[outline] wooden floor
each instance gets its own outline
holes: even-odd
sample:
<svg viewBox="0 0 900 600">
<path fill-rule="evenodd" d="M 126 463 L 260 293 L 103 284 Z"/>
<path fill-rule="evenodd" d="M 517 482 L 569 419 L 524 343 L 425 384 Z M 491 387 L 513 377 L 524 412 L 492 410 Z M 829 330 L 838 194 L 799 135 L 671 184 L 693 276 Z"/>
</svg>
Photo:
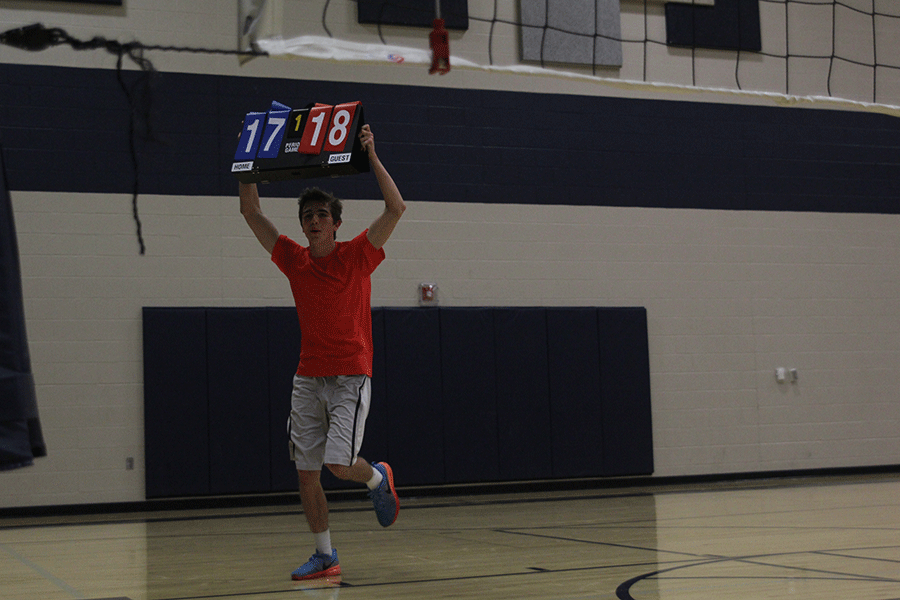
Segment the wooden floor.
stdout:
<svg viewBox="0 0 900 600">
<path fill-rule="evenodd" d="M 821 479 L 763 480 L 728 484 L 609 489 L 546 494 L 404 498 L 399 520 L 389 529 L 379 527 L 369 506 L 355 500 L 332 503 L 332 535 L 343 569 L 341 581 L 292 582 L 288 574 L 311 555 L 312 543 L 298 506 L 285 506 L 0 520 L 0 598 L 7 600 L 129 599 L 133 600 L 428 599 L 656 599 L 769 598 L 883 600 L 900 599 L 900 477 L 883 475 Z"/>
</svg>

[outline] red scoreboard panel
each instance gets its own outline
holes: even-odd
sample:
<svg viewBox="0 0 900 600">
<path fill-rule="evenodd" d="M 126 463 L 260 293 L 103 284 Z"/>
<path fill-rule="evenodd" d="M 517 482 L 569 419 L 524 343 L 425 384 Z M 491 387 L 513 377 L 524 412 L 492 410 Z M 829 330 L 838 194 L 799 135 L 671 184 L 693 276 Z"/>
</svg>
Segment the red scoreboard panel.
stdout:
<svg viewBox="0 0 900 600">
<path fill-rule="evenodd" d="M 369 171 L 369 162 L 358 136 L 364 122 L 363 109 L 359 101 L 335 105 L 311 104 L 301 109 L 293 109 L 274 100 L 269 112 L 250 112 L 245 116 L 231 171 L 237 179 L 245 183 L 262 183 L 272 181 L 350 175 Z"/>
</svg>

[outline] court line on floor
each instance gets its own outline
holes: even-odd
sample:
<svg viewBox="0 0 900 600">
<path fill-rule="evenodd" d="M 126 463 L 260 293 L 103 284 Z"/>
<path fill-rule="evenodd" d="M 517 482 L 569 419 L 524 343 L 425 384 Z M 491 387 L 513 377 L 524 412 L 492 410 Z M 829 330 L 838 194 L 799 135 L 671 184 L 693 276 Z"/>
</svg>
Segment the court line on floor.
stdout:
<svg viewBox="0 0 900 600">
<path fill-rule="evenodd" d="M 359 584 L 343 583 L 339 587 L 366 589 L 382 587 L 472 581 L 523 576 L 556 575 L 579 572 L 624 568 L 633 568 L 659 565 L 658 561 L 651 562 L 625 563 L 610 565 L 599 565 L 558 569 L 542 569 L 528 568 L 524 571 L 455 577 L 416 579 L 397 581 L 389 581 Z M 619 585 L 616 592 L 619 600 L 635 600 L 628 592 L 635 583 L 646 579 L 677 570 L 718 563 L 747 560 L 755 558 L 763 558 L 771 555 L 759 555 L 743 557 L 707 557 L 701 560 L 696 560 L 643 574 L 628 580 Z M 208 600 L 251 597 L 286 593 L 285 588 L 276 590 L 260 590 L 222 594 L 181 596 L 166 598 L 158 600 Z M 835 575 L 839 577 L 809 577 L 803 579 L 821 579 L 860 581 L 882 581 L 893 582 L 898 580 L 822 571 L 822 575 Z M 802 554 L 805 552 L 781 553 L 782 555 Z M 783 567 L 783 565 L 765 565 L 768 566 Z M 296 592 L 304 588 L 295 588 Z M 747 579 L 745 578 L 728 578 L 732 579 Z M 710 579 L 699 577 L 695 579 Z"/>
<path fill-rule="evenodd" d="M 7 544 L 0 543 L 0 549 L 19 562 L 30 569 L 61 590 L 77 600 L 82 600 L 86 597 L 80 591 L 74 588 L 64 581 L 22 555 L 11 548 Z"/>
<path fill-rule="evenodd" d="M 725 577 L 721 576 L 711 577 L 702 576 L 692 577 L 659 577 L 675 571 L 726 562 L 738 562 L 792 571 L 800 571 L 806 573 L 814 573 L 818 576 L 806 576 L 792 579 L 809 580 L 825 580 L 842 581 L 900 583 L 900 579 L 887 577 L 848 573 L 803 567 L 768 563 L 756 559 L 761 559 L 769 557 L 810 554 L 810 550 L 739 557 L 712 557 L 708 560 L 686 565 L 680 565 L 642 574 L 628 580 L 619 585 L 616 590 L 616 597 L 620 600 L 636 600 L 630 593 L 633 586 L 641 581 L 652 579 L 663 580 L 663 579 L 732 580 L 760 579 L 762 580 L 785 579 L 785 577 L 751 577 L 745 576 Z"/>
<path fill-rule="evenodd" d="M 603 492 L 545 497 L 534 497 L 531 492 L 521 492 L 521 497 L 492 498 L 491 494 L 443 497 L 443 499 L 403 506 L 403 489 L 399 488 L 402 510 L 428 509 L 449 507 L 505 505 L 592 500 L 619 499 L 653 496 L 741 491 L 761 491 L 777 489 L 795 489 L 799 488 L 892 483 L 895 481 L 817 481 L 795 482 L 780 484 L 753 483 L 746 485 L 724 486 L 705 489 L 685 489 L 677 486 L 670 489 L 662 488 L 617 493 L 608 491 Z M 43 523 L 3 524 L 3 519 L 16 517 L 0 517 L 0 530 L 42 527 L 59 527 L 83 525 L 101 525 L 133 523 L 155 523 L 200 520 L 233 519 L 280 515 L 303 515 L 298 496 L 296 504 L 272 503 L 272 507 L 290 506 L 290 510 L 278 511 L 256 511 L 247 513 L 160 517 L 138 517 L 122 519 L 86 519 L 65 521 L 69 516 L 49 516 L 61 520 L 55 523 Z M 359 497 L 334 499 L 330 508 L 333 513 L 370 511 L 372 506 L 340 506 L 344 502 L 365 502 L 363 492 L 359 492 Z M 171 510 L 163 508 L 157 509 L 149 506 L 143 510 L 119 512 L 115 514 L 166 512 Z M 229 508 L 200 508 L 183 509 L 217 511 Z M 421 498 L 413 493 L 406 497 L 411 501 Z M 337 490 L 327 490 L 327 494 Z M 182 509 L 170 509 L 174 512 Z M 797 512 L 792 510 L 779 512 Z"/>
<path fill-rule="evenodd" d="M 557 535 L 553 535 L 542 533 L 535 533 L 531 531 L 518 531 L 512 528 L 493 529 L 494 532 L 533 537 L 586 544 L 645 551 L 659 553 L 675 554 L 695 559 L 704 558 L 709 558 L 709 555 L 703 555 L 681 551 L 665 550 L 657 548 L 649 548 L 640 546 L 616 543 L 591 540 L 587 540 Z"/>
<path fill-rule="evenodd" d="M 880 562 L 896 563 L 900 563 L 900 560 L 896 559 L 881 558 L 875 557 L 868 557 L 844 553 L 844 551 L 832 550 L 827 551 L 812 551 L 812 553 L 842 558 L 846 558 Z M 874 546 L 872 547 L 859 547 L 846 549 L 846 551 L 855 550 L 897 549 L 897 546 Z"/>
<path fill-rule="evenodd" d="M 582 540 L 575 538 L 508 529 L 494 531 L 519 535 L 594 545 L 625 548 L 695 557 L 702 560 L 694 564 L 680 565 L 638 576 L 621 584 L 617 589 L 617 597 L 621 600 L 634 600 L 630 595 L 630 587 L 638 581 L 676 570 L 723 562 L 736 562 L 806 573 L 813 573 L 829 577 L 807 576 L 801 579 L 839 578 L 851 581 L 871 581 L 893 583 L 900 583 L 898 578 L 835 571 L 765 562 L 759 559 L 773 558 L 780 556 L 793 556 L 815 554 L 828 555 L 828 550 L 809 550 L 741 556 L 702 555 L 656 548 L 652 549 L 631 545 L 591 540 Z M 871 547 L 849 548 L 842 550 L 887 549 L 900 548 L 900 546 L 875 546 Z M 857 560 L 883 562 L 899 562 L 885 559 L 861 557 L 851 557 Z"/>
<path fill-rule="evenodd" d="M 617 488 L 612 491 L 602 491 L 545 497 L 535 497 L 532 492 L 525 491 L 500 495 L 518 497 L 494 498 L 491 493 L 454 496 L 437 496 L 433 501 L 403 506 L 402 501 L 405 497 L 411 501 L 424 497 L 415 495 L 415 490 L 397 489 L 401 499 L 401 509 L 408 510 L 468 506 L 481 506 L 613 499 L 701 493 L 715 493 L 741 491 L 757 491 L 853 485 L 874 485 L 894 483 L 894 480 L 885 481 L 879 480 L 871 481 L 867 479 L 846 481 L 842 479 L 832 480 L 814 478 L 808 481 L 790 479 L 772 484 L 773 480 L 753 481 L 739 481 L 735 484 L 698 488 L 675 486 L 648 486 L 632 491 L 624 491 L 628 488 Z M 72 519 L 86 515 L 49 515 L 49 518 L 60 518 L 59 523 L 30 523 L 4 525 L 2 520 L 20 518 L 8 515 L 0 516 L 0 530 L 39 527 L 58 527 L 78 525 L 165 522 L 175 522 L 189 520 L 208 520 L 253 517 L 282 514 L 289 515 L 302 515 L 298 497 L 295 505 L 278 502 L 256 506 L 292 507 L 284 511 L 257 511 L 245 513 L 166 517 L 136 517 L 128 519 Z M 340 506 L 345 502 L 365 502 L 365 493 L 361 491 L 352 497 L 330 499 L 332 513 L 371 511 L 371 507 L 352 507 Z M 126 510 L 110 514 L 160 513 L 184 510 L 207 511 L 230 510 L 222 507 L 203 507 L 179 509 L 154 508 L 150 500 L 148 505 L 138 510 Z M 347 490 L 326 490 L 326 495 Z M 286 492 L 272 496 L 285 496 Z M 26 518 L 42 519 L 38 516 Z"/>
<path fill-rule="evenodd" d="M 342 583 L 341 587 L 365 589 L 378 587 L 460 582 L 522 576 L 551 575 L 613 569 L 630 569 L 651 566 L 658 567 L 661 563 L 657 560 L 648 562 L 620 563 L 605 565 L 596 565 L 558 569 L 551 569 L 533 566 L 525 567 L 524 571 L 453 577 L 430 578 L 355 584 L 347 582 Z M 250 591 L 245 592 L 210 595 L 197 595 L 166 598 L 159 600 L 209 600 L 235 598 L 242 598 L 259 595 L 266 595 L 284 593 L 283 589 L 278 590 Z M 537 537 L 546 537 L 567 540 L 558 536 L 547 536 L 540 534 L 532 534 L 517 532 L 505 529 L 486 528 L 494 532 L 527 535 L 533 535 Z M 631 549 L 649 552 L 657 552 L 657 550 L 638 546 L 630 546 L 623 544 L 603 543 L 608 546 Z M 699 555 L 679 552 L 671 552 L 675 554 L 685 555 L 686 559 L 668 561 L 667 564 L 679 563 L 685 560 L 695 561 L 699 558 L 706 558 Z M 585 544 L 585 540 L 577 540 L 573 539 L 568 541 L 581 542 Z"/>
<path fill-rule="evenodd" d="M 285 510 L 260 510 L 242 513 L 232 513 L 222 512 L 218 514 L 144 517 L 92 519 L 79 514 L 80 519 L 69 516 L 50 516 L 61 520 L 56 522 L 40 523 L 23 523 L 3 524 L 4 517 L 0 517 L 0 531 L 30 528 L 66 527 L 70 526 L 176 522 L 249 518 L 271 516 L 294 516 L 303 514 L 298 495 L 296 503 L 271 505 L 290 507 Z M 407 499 L 412 504 L 403 504 L 404 496 L 400 495 L 401 503 L 401 511 L 442 508 L 459 508 L 465 506 L 485 506 L 527 504 L 549 502 L 568 502 L 584 500 L 598 500 L 654 496 L 655 492 L 635 492 L 624 494 L 596 494 L 580 496 L 565 496 L 545 498 L 526 497 L 516 498 L 481 498 L 477 499 L 456 497 L 445 499 L 419 503 L 416 496 L 412 496 Z M 346 513 L 367 512 L 372 510 L 372 504 L 362 496 L 358 499 L 346 499 L 330 501 L 329 513 Z M 184 510 L 209 511 L 226 511 L 230 508 L 186 509 Z M 165 509 L 157 510 L 151 508 L 137 513 L 167 512 Z M 365 503 L 361 506 L 341 506 L 345 502 L 354 502 Z M 179 508 L 168 512 L 179 512 Z M 39 521 L 42 517 L 33 517 Z M 122 515 L 130 513 L 113 513 Z M 523 496 L 529 495 L 523 492 Z"/>
<path fill-rule="evenodd" d="M 569 573 L 620 568 L 644 567 L 659 564 L 654 561 L 652 562 L 629 563 L 547 570 L 536 570 L 529 568 L 523 571 L 454 577 L 415 579 L 396 581 L 388 581 L 356 584 L 343 582 L 340 587 L 364 589 L 369 588 L 423 584 L 473 581 L 498 578 L 525 576 L 555 575 Z M 162 598 L 157 600 L 209 600 L 227 598 L 241 598 L 258 595 L 282 594 L 290 590 L 280 589 L 276 590 L 251 591 L 227 594 L 197 595 Z M 295 588 L 295 591 L 300 591 L 304 588 Z"/>
<path fill-rule="evenodd" d="M 895 583 L 900 583 L 900 579 L 893 577 L 852 573 L 802 566 L 787 565 L 775 563 L 766 562 L 760 559 L 772 558 L 780 556 L 795 556 L 813 554 L 817 553 L 814 551 L 799 551 L 787 553 L 777 553 L 744 557 L 733 557 L 731 561 L 761 566 L 826 575 L 831 575 L 854 580 L 864 580 Z"/>
</svg>

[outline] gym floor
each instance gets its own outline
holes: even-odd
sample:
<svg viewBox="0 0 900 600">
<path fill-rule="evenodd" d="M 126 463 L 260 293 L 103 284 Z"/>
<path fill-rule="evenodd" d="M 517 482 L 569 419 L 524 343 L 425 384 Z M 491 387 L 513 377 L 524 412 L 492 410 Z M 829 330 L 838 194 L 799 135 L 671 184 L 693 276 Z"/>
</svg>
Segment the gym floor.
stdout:
<svg viewBox="0 0 900 600">
<path fill-rule="evenodd" d="M 418 599 L 452 598 L 493 599 L 628 599 L 783 598 L 883 600 L 900 598 L 900 474 L 767 479 L 737 482 L 626 487 L 559 492 L 415 497 L 412 491 L 401 490 L 401 513 L 393 527 L 381 529 L 367 501 L 352 498 L 331 501 L 331 530 L 343 570 L 339 579 L 292 582 L 289 573 L 312 554 L 312 541 L 298 504 L 43 517 L 7 517 L 0 519 L 0 585 L 2 600 L 143 600 Z"/>
</svg>

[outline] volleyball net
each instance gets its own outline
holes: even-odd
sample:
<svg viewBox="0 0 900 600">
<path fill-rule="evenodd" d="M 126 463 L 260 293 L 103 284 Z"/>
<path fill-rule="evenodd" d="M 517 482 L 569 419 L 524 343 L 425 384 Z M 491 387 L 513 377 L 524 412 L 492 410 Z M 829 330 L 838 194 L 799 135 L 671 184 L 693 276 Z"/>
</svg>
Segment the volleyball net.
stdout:
<svg viewBox="0 0 900 600">
<path fill-rule="evenodd" d="M 474 69 L 576 78 L 648 88 L 685 89 L 723 93 L 757 94 L 792 102 L 834 102 L 894 113 L 900 111 L 900 2 L 889 0 L 444 0 L 444 17 L 448 22 L 451 69 Z M 255 0 L 262 6 L 253 45 L 270 55 L 357 62 L 390 62 L 407 67 L 430 62 L 429 33 L 435 0 L 326 0 L 312 9 L 307 0 Z M 465 27 L 450 26 L 463 20 Z"/>
</svg>

